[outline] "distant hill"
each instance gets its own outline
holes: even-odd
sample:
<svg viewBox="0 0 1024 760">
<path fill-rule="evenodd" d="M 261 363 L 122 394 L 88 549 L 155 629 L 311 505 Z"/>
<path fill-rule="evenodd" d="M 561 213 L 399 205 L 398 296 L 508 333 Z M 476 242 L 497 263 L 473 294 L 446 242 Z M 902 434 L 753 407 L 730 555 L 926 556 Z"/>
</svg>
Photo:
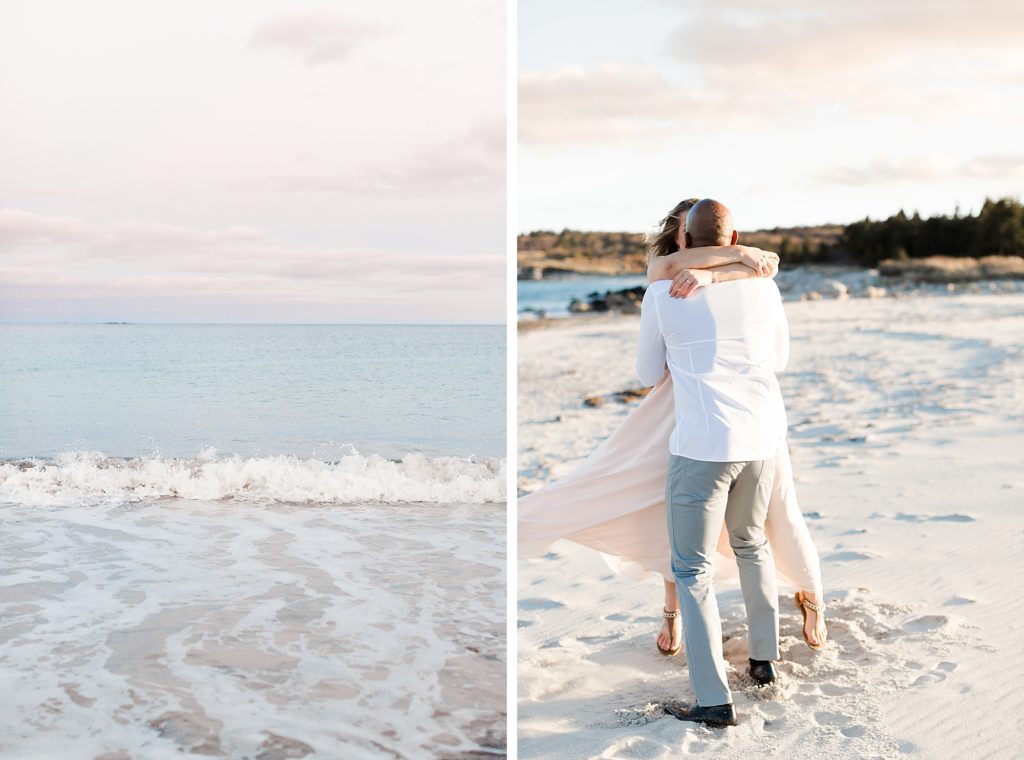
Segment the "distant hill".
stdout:
<svg viewBox="0 0 1024 760">
<path fill-rule="evenodd" d="M 646 236 L 641 233 L 619 232 L 590 232 L 565 229 L 560 232 L 538 231 L 518 236 L 518 265 L 520 280 L 568 273 L 617 275 L 646 273 Z M 845 228 L 837 224 L 811 227 L 776 228 L 740 234 L 740 241 L 745 244 L 776 251 L 788 261 L 805 263 L 831 261 L 837 258 L 837 244 Z"/>
</svg>

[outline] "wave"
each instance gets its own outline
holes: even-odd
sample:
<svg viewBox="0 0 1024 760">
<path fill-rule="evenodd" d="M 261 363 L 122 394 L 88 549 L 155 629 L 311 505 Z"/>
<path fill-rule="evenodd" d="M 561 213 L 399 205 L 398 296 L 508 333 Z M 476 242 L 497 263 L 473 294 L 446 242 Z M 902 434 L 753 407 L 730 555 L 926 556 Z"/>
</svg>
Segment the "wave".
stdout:
<svg viewBox="0 0 1024 760">
<path fill-rule="evenodd" d="M 112 458 L 96 452 L 68 452 L 48 461 L 32 459 L 0 462 L 0 501 L 42 506 L 133 501 L 161 498 L 196 500 L 235 500 L 253 502 L 346 503 L 416 503 L 457 504 L 503 502 L 506 497 L 506 463 L 498 457 L 479 461 L 470 458 L 448 457 L 429 458 L 416 452 L 397 460 L 355 452 L 332 462 L 286 456 L 254 457 L 222 457 L 210 449 L 194 459 L 152 458 Z"/>
</svg>

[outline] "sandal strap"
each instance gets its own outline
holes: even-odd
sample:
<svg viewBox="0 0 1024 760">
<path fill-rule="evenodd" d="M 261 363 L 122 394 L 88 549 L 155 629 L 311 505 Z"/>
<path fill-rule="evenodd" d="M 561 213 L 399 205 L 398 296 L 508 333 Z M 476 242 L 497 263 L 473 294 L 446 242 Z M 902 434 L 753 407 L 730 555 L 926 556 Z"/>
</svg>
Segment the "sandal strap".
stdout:
<svg viewBox="0 0 1024 760">
<path fill-rule="evenodd" d="M 812 610 L 817 613 L 822 613 L 825 609 L 825 604 L 816 604 L 804 598 L 801 598 L 801 604 L 805 607 Z"/>
<path fill-rule="evenodd" d="M 668 620 L 677 619 L 680 615 L 680 611 L 676 610 L 671 612 L 663 609 L 663 615 L 664 619 Z"/>
</svg>

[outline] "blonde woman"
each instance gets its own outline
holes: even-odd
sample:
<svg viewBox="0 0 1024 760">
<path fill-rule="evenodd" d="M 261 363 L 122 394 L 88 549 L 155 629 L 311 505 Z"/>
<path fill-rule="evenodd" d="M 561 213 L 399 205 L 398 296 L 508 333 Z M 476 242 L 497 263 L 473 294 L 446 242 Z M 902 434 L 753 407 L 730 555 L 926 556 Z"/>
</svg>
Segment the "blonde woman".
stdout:
<svg viewBox="0 0 1024 760">
<path fill-rule="evenodd" d="M 667 374 L 639 405 L 581 466 L 564 478 L 518 500 L 519 556 L 540 556 L 557 540 L 564 538 L 599 550 L 617 571 L 637 579 L 651 572 L 660 574 L 664 582 L 664 623 L 655 644 L 666 655 L 676 655 L 682 648 L 682 631 L 675 585 L 669 563 L 670 551 L 665 502 L 668 440 L 675 423 L 672 382 Z M 824 647 L 826 636 L 819 557 L 798 504 L 787 442 L 779 441 L 773 490 L 765 527 L 779 578 L 797 589 L 795 600 L 804 618 L 803 637 L 812 650 Z M 684 218 L 696 199 L 679 202 L 663 220 L 649 250 L 648 281 L 672 280 L 671 293 L 682 298 L 697 288 L 744 277 L 775 276 L 779 258 L 774 254 L 745 246 L 684 248 Z M 737 575 L 735 560 L 723 528 L 717 548 L 716 579 Z"/>
</svg>

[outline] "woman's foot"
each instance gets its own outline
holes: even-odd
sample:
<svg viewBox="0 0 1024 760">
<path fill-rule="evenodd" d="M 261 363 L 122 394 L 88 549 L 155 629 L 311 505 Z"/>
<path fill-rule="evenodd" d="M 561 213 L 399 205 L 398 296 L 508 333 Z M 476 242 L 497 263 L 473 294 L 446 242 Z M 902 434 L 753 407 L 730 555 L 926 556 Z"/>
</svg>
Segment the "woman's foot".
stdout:
<svg viewBox="0 0 1024 760">
<path fill-rule="evenodd" d="M 678 654 L 682 646 L 682 635 L 679 609 L 670 611 L 664 608 L 663 613 L 665 620 L 657 638 L 657 648 L 662 654 L 670 656 Z"/>
<path fill-rule="evenodd" d="M 824 618 L 824 605 L 814 593 L 799 590 L 796 595 L 796 601 L 803 615 L 803 635 L 807 644 L 813 649 L 817 650 L 823 647 L 827 639 L 827 631 Z"/>
</svg>

